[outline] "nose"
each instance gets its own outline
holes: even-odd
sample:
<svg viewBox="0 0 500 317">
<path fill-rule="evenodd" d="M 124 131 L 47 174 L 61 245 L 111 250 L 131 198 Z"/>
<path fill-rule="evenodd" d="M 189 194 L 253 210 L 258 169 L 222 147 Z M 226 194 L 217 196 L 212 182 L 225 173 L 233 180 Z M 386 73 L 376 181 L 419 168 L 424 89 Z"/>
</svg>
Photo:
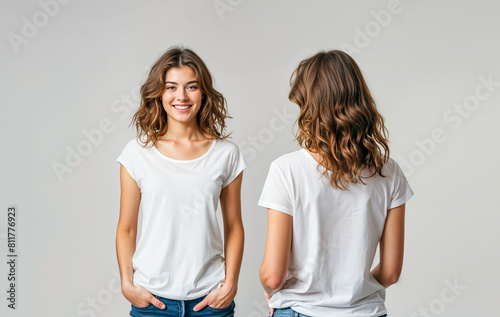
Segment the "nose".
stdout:
<svg viewBox="0 0 500 317">
<path fill-rule="evenodd" d="M 179 89 L 178 92 L 177 98 L 179 101 L 183 101 L 187 99 L 187 95 L 184 89 Z"/>
</svg>

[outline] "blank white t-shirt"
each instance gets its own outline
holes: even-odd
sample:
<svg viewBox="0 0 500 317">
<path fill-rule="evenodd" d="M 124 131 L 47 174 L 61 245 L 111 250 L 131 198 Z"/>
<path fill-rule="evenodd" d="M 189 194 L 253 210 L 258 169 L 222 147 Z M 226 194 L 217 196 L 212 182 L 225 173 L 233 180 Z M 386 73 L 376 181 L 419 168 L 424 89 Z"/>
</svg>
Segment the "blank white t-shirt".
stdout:
<svg viewBox="0 0 500 317">
<path fill-rule="evenodd" d="M 385 297 L 385 289 L 370 273 L 377 246 L 383 232 L 387 211 L 403 204 L 413 195 L 412 191 L 402 171 L 396 162 L 390 158 L 381 172 L 387 177 L 376 176 L 363 179 L 366 184 L 350 185 L 347 191 L 335 189 L 331 186 L 327 177 L 321 175 L 322 166 L 318 172 L 318 163 L 304 148 L 297 151 L 284 155 L 272 162 L 259 202 L 260 206 L 276 210 L 291 215 L 293 219 L 293 239 L 288 271 L 284 287 L 273 295 L 270 301 L 270 308 L 291 308 L 300 313 L 312 316 L 380 316 L 387 313 L 384 303 Z"/>
<path fill-rule="evenodd" d="M 124 166 L 141 190 L 140 213 L 142 213 L 142 228 L 132 260 L 134 272 L 133 284 L 142 286 L 155 295 L 176 300 L 189 300 L 202 297 L 221 285 L 225 278 L 225 261 L 223 255 L 223 243 L 216 215 L 221 190 L 232 182 L 247 166 L 237 146 L 229 140 L 214 140 L 206 153 L 200 157 L 190 160 L 176 160 L 163 155 L 156 147 L 144 148 L 134 138 L 124 148 L 117 161 Z"/>
</svg>

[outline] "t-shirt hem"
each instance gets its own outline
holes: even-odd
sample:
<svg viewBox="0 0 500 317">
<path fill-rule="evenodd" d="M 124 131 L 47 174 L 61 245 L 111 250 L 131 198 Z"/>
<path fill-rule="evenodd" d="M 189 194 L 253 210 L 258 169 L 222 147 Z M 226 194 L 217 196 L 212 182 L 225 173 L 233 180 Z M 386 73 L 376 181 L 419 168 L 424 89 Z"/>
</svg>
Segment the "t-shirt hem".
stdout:
<svg viewBox="0 0 500 317">
<path fill-rule="evenodd" d="M 169 293 L 168 291 L 166 292 L 151 286 L 146 283 L 139 282 L 134 280 L 134 286 L 140 286 L 144 288 L 152 294 L 158 296 L 169 299 L 174 300 L 192 300 L 200 298 L 205 296 L 209 294 L 212 290 L 220 287 L 220 280 L 211 287 L 206 287 L 201 290 L 196 292 L 189 295 L 181 295 Z"/>
<path fill-rule="evenodd" d="M 222 186 L 222 188 L 226 187 L 232 183 L 240 174 L 247 166 L 247 164 L 243 165 L 245 166 L 240 167 L 242 168 L 236 170 L 236 172 L 232 177 L 227 179 L 226 181 Z"/>
<path fill-rule="evenodd" d="M 135 176 L 127 165 L 124 161 L 124 160 L 120 158 L 119 157 L 116 161 L 122 165 L 123 166 L 124 166 L 127 171 L 132 178 L 133 179 L 137 182 L 137 179 L 136 181 Z"/>
<path fill-rule="evenodd" d="M 278 204 L 273 203 L 269 202 L 259 201 L 258 204 L 259 206 L 271 209 L 285 213 L 291 216 L 293 216 L 293 211 L 288 208 L 285 207 Z"/>
<path fill-rule="evenodd" d="M 407 192 L 403 197 L 396 200 L 392 202 L 391 203 L 388 208 L 389 209 L 395 208 L 400 206 L 406 203 L 414 194 L 411 190 L 410 192 Z"/>
<path fill-rule="evenodd" d="M 305 309 L 302 308 L 304 307 L 296 307 L 292 305 L 290 308 L 299 313 L 302 314 L 310 316 L 325 317 L 378 317 L 388 313 L 386 309 L 383 310 L 374 314 L 334 314 L 328 313 L 322 314 L 318 314 L 318 312 Z"/>
<path fill-rule="evenodd" d="M 205 296 L 209 293 L 208 291 L 204 292 L 196 293 L 191 296 L 178 296 L 153 290 L 148 290 L 149 292 L 157 296 L 173 300 L 184 300 L 182 301 L 198 299 Z M 147 287 L 143 286 L 141 286 L 145 288 Z"/>
</svg>

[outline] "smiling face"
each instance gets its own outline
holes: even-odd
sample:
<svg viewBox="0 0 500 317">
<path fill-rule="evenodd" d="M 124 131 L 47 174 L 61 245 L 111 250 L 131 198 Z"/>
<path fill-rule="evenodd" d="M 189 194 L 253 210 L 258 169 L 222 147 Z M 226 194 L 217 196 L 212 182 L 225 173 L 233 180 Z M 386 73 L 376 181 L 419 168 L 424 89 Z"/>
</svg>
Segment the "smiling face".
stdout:
<svg viewBox="0 0 500 317">
<path fill-rule="evenodd" d="M 194 71 L 189 66 L 182 66 L 169 69 L 166 74 L 165 83 L 165 89 L 162 95 L 162 102 L 168 118 L 168 122 L 174 121 L 190 125 L 197 125 L 196 116 L 200 109 L 203 97 L 203 94 L 199 86 L 198 80 Z"/>
</svg>

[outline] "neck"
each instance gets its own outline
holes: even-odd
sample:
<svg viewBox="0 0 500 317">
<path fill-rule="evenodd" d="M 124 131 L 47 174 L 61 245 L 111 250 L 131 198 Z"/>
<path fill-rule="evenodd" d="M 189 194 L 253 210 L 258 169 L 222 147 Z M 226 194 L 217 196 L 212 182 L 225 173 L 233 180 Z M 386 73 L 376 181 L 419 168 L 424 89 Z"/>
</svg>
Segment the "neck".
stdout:
<svg viewBox="0 0 500 317">
<path fill-rule="evenodd" d="M 209 138 L 202 133 L 201 129 L 200 129 L 195 121 L 193 124 L 186 124 L 174 121 L 169 123 L 168 122 L 168 127 L 166 133 L 159 138 L 163 139 L 174 140 L 178 141 L 195 140 L 201 140 Z"/>
</svg>

